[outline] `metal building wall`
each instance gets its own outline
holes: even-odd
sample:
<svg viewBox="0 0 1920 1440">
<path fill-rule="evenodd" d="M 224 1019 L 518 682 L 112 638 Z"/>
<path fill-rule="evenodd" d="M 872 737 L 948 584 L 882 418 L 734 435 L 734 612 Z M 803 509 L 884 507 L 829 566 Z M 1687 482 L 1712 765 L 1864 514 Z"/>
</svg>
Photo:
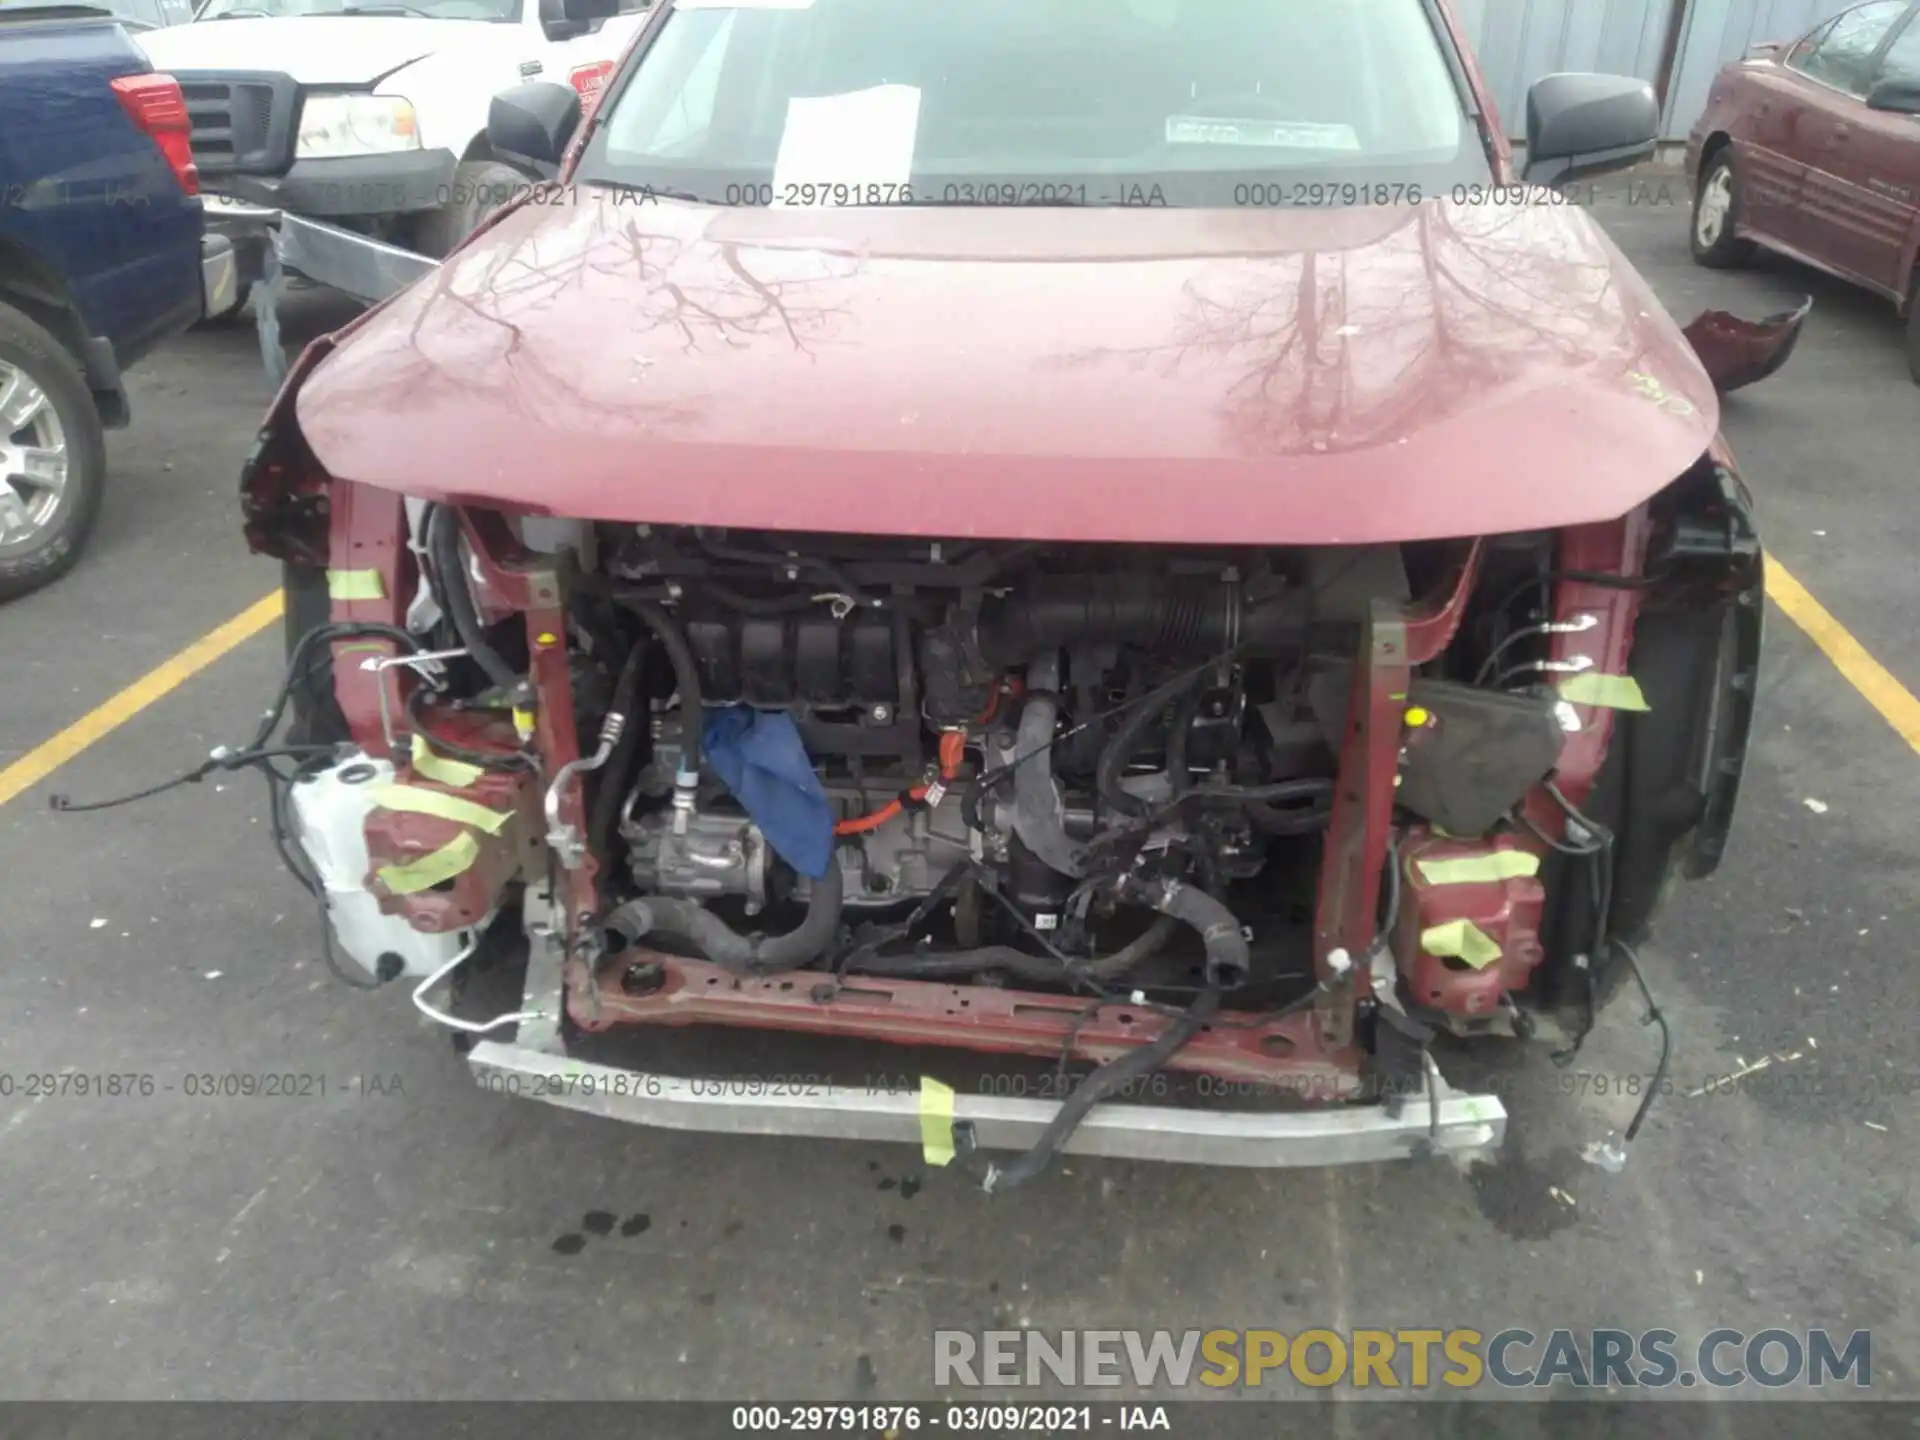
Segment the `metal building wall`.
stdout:
<svg viewBox="0 0 1920 1440">
<path fill-rule="evenodd" d="M 1483 69 L 1493 89 L 1503 125 L 1510 136 L 1518 139 L 1524 131 L 1526 91 L 1534 80 L 1557 71 L 1597 70 L 1655 79 L 1671 8 L 1684 0 L 1454 0 Z"/>
<path fill-rule="evenodd" d="M 1797 38 L 1825 18 L 1850 7 L 1859 0 L 1690 0 L 1664 119 L 1664 132 L 1672 138 L 1683 138 L 1704 110 L 1712 78 L 1727 61 L 1740 57 L 1753 43 Z"/>
</svg>

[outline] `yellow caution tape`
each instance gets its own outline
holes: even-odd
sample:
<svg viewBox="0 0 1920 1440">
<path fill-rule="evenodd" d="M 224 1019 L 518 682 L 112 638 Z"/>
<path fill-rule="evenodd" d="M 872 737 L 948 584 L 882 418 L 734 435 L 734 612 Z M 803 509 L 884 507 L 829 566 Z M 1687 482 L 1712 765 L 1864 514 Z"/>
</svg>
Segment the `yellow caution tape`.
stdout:
<svg viewBox="0 0 1920 1440">
<path fill-rule="evenodd" d="M 462 831 L 455 839 L 431 853 L 411 862 L 380 868 L 377 873 L 378 880 L 394 895 L 407 895 L 428 889 L 454 877 L 472 867 L 479 855 L 479 844 L 471 831 Z"/>
<path fill-rule="evenodd" d="M 1420 936 L 1420 946 L 1428 953 L 1439 957 L 1458 958 L 1475 970 L 1480 970 L 1501 958 L 1502 950 L 1495 941 L 1471 921 L 1457 920 L 1424 929 Z"/>
<path fill-rule="evenodd" d="M 943 1168 L 954 1159 L 953 1133 L 955 1093 L 952 1088 L 937 1080 L 922 1076 L 919 1095 L 919 1111 L 924 1161 L 930 1165 Z"/>
<path fill-rule="evenodd" d="M 344 570 L 328 569 L 327 574 L 329 595 L 331 599 L 345 601 L 367 601 L 384 599 L 386 594 L 381 573 L 374 570 Z"/>
<path fill-rule="evenodd" d="M 476 827 L 490 834 L 499 834 L 512 816 L 512 811 L 496 811 L 469 800 L 420 787 L 388 783 L 371 793 L 375 804 L 388 810 L 429 815 Z"/>
<path fill-rule="evenodd" d="M 411 757 L 413 769 L 430 779 L 459 788 L 467 788 L 484 773 L 482 767 L 442 756 L 433 751 L 423 735 L 416 732 L 413 736 Z"/>
<path fill-rule="evenodd" d="M 1624 711 L 1647 712 L 1651 709 L 1635 679 L 1629 675 L 1610 675 L 1590 672 L 1566 677 L 1560 684 L 1559 693 L 1563 699 L 1573 703 Z"/>
<path fill-rule="evenodd" d="M 1541 866 L 1540 857 L 1529 852 L 1514 850 L 1499 850 L 1482 855 L 1439 860 L 1416 860 L 1416 867 L 1424 881 L 1433 886 L 1493 882 L 1538 875 Z"/>
</svg>

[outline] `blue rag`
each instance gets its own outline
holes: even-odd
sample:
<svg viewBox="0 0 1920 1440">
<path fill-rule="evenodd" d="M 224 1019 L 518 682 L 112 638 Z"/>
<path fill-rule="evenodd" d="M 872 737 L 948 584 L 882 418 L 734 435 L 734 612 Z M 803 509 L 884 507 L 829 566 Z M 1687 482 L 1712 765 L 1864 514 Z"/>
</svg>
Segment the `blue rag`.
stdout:
<svg viewBox="0 0 1920 1440">
<path fill-rule="evenodd" d="M 702 746 L 705 760 L 760 827 L 772 849 L 798 871 L 817 880 L 826 876 L 834 848 L 832 811 L 795 724 L 787 713 L 758 711 L 743 705 L 707 708 L 702 729 Z"/>
</svg>

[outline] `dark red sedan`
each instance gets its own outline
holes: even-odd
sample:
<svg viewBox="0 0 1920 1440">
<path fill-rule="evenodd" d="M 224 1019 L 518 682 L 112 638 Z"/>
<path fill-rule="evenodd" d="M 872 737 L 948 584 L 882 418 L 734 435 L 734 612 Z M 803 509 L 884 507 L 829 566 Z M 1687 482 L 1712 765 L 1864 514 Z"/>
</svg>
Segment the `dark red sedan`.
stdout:
<svg viewBox="0 0 1920 1440">
<path fill-rule="evenodd" d="M 1920 276 L 1915 251 L 1920 245 L 1920 0 L 1869 0 L 1824 21 L 1798 41 L 1762 45 L 1724 69 L 1713 84 L 1705 111 L 1690 135 L 1688 161 L 1695 184 L 1691 251 L 1700 264 L 1723 269 L 1747 260 L 1756 242 L 1891 298 L 1907 320 L 1909 364 L 1920 382 Z"/>
</svg>

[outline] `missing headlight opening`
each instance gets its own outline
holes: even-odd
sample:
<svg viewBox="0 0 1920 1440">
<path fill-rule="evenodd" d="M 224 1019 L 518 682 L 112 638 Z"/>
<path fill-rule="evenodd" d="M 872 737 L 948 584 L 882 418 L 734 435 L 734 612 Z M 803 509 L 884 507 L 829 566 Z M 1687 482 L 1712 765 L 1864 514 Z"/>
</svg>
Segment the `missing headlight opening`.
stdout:
<svg viewBox="0 0 1920 1440">
<path fill-rule="evenodd" d="M 997 1191 L 1032 1180 L 1063 1150 L 1254 1166 L 1485 1152 L 1505 1133 L 1499 1099 L 1449 1088 L 1432 1051 L 1436 1037 L 1520 1036 L 1576 1052 L 1599 1006 L 1630 978 L 1668 1040 L 1633 958 L 1669 873 L 1706 874 L 1718 863 L 1745 745 L 1757 648 L 1759 561 L 1744 490 L 1710 458 L 1617 522 L 1486 538 L 1337 547 L 1099 544 L 782 532 L 519 517 L 327 479 L 284 426 L 249 461 L 245 493 L 256 543 L 287 561 L 291 664 L 253 740 L 192 773 L 254 765 L 270 776 L 283 858 L 320 904 L 335 972 L 362 988 L 403 980 L 423 1014 L 453 1031 L 485 1083 L 541 1075 L 546 1097 L 651 1124 L 908 1140 Z M 1057 1066 L 1056 1104 L 1010 1089 L 730 1091 L 606 1062 L 595 1045 L 610 1032 L 693 1024 L 985 1052 Z M 465 978 L 525 956 L 517 1001 L 476 1013 Z M 1280 1097 L 1263 1111 L 1172 1098 L 1168 1077 L 1199 1081 L 1201 1095 Z"/>
</svg>

